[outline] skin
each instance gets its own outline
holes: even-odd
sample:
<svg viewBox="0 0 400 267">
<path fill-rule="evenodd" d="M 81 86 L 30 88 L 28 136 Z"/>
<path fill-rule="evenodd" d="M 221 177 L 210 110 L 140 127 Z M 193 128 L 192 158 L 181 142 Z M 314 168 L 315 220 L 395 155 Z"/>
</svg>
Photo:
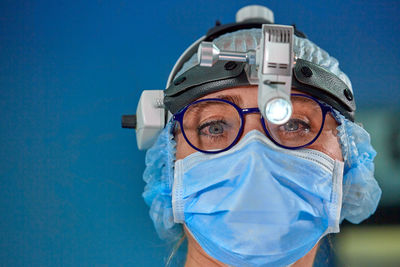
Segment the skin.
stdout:
<svg viewBox="0 0 400 267">
<path fill-rule="evenodd" d="M 307 148 L 318 150 L 337 160 L 343 161 L 342 153 L 338 139 L 336 128 L 338 124 L 329 112 L 326 117 L 325 123 L 321 134 L 317 140 Z M 186 236 L 188 239 L 188 252 L 185 267 L 207 266 L 228 266 L 209 256 L 201 247 L 184 226 Z M 200 99 L 217 97 L 223 95 L 235 96 L 240 97 L 242 103 L 241 108 L 257 107 L 257 87 L 253 86 L 246 87 L 240 87 L 222 90 L 205 96 Z M 187 144 L 180 131 L 175 134 L 175 139 L 177 144 L 176 159 L 182 159 L 191 154 L 197 152 L 197 151 Z M 244 130 L 242 135 L 242 139 L 249 131 L 257 130 L 264 134 L 264 131 L 259 118 L 260 114 L 257 113 L 253 114 L 249 114 L 245 115 Z M 292 265 L 294 267 L 301 267 L 312 266 L 319 244 L 318 244 L 313 248 L 307 254 Z M 293 89 L 291 93 L 303 93 Z"/>
</svg>

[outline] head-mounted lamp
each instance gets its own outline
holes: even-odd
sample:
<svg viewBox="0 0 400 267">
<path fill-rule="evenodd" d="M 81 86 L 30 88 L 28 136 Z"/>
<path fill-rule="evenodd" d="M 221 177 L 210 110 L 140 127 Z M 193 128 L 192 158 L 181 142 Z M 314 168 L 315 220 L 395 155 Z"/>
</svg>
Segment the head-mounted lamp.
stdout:
<svg viewBox="0 0 400 267">
<path fill-rule="evenodd" d="M 244 62 L 248 64 L 247 71 L 248 80 L 253 84 L 258 84 L 258 106 L 264 118 L 275 124 L 282 124 L 288 121 L 292 112 L 292 107 L 290 101 L 290 96 L 292 80 L 293 50 L 293 27 L 289 26 L 268 24 L 262 24 L 262 35 L 260 44 L 255 51 L 251 50 L 246 52 L 228 51 L 220 51 L 216 45 L 211 42 L 204 42 L 200 43 L 198 51 L 198 61 L 200 66 L 211 67 L 218 61 Z"/>
</svg>

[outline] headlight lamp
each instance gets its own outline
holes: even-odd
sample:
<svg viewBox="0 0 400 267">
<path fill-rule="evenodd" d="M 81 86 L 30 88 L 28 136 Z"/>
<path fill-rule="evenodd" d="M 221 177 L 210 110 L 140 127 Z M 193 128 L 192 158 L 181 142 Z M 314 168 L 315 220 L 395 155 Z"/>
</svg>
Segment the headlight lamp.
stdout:
<svg viewBox="0 0 400 267">
<path fill-rule="evenodd" d="M 265 115 L 267 120 L 274 124 L 283 124 L 287 122 L 290 118 L 292 113 L 292 107 L 291 103 L 282 98 L 271 99 L 266 105 L 265 110 Z"/>
</svg>

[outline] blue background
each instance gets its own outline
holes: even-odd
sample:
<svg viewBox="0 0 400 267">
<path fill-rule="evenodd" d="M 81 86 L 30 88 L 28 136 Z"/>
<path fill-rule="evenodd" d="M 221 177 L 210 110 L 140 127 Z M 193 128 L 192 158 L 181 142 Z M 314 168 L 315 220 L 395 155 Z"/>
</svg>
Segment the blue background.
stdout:
<svg viewBox="0 0 400 267">
<path fill-rule="evenodd" d="M 168 253 L 166 248 L 156 235 L 141 196 L 144 185 L 141 177 L 144 167 L 144 151 L 137 151 L 134 131 L 120 129 L 120 115 L 134 113 L 141 91 L 145 89 L 163 89 L 170 70 L 183 50 L 213 26 L 216 19 L 224 23 L 233 22 L 236 11 L 246 4 L 264 4 L 274 11 L 276 23 L 285 24 L 295 23 L 309 38 L 339 59 L 342 68 L 352 80 L 358 107 L 364 109 L 399 110 L 400 94 L 399 1 L 231 1 L 110 1 L 31 1 L 1 0 L 0 5 L 0 247 L 0 266 L 161 266 Z"/>
</svg>

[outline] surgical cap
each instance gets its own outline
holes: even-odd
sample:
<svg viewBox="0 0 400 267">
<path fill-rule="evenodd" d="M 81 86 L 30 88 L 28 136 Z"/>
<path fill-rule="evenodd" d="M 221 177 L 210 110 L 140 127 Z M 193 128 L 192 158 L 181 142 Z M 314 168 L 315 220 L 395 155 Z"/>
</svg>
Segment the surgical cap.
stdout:
<svg viewBox="0 0 400 267">
<path fill-rule="evenodd" d="M 172 187 L 174 174 L 173 173 L 173 169 L 175 158 L 176 144 L 172 133 L 173 123 L 169 122 L 163 130 L 154 145 L 147 151 L 145 160 L 146 168 L 143 175 L 143 178 L 146 183 L 143 195 L 143 197 L 146 203 L 150 208 L 150 216 L 153 221 L 156 230 L 160 238 L 166 240 L 173 242 L 179 239 L 182 234 L 182 225 L 174 223 L 172 208 Z"/>
<path fill-rule="evenodd" d="M 341 216 L 340 220 L 346 219 L 353 223 L 359 223 L 367 218 L 374 213 L 381 197 L 382 192 L 374 176 L 374 165 L 373 161 L 377 153 L 373 148 L 370 141 L 370 135 L 361 126 L 356 123 L 351 122 L 346 119 L 336 111 L 336 117 L 339 118 L 338 135 L 345 164 L 343 178 L 343 195 Z"/>
<path fill-rule="evenodd" d="M 317 64 L 340 78 L 349 88 L 353 92 L 350 80 L 345 73 L 342 72 L 339 68 L 339 62 L 335 58 L 330 56 L 327 52 L 319 47 L 308 39 L 298 37 L 294 35 L 293 49 L 295 57 Z M 223 35 L 215 39 L 213 42 L 219 49 L 229 51 L 247 52 L 249 50 L 255 50 L 259 43 L 261 36 L 261 29 L 250 29 L 248 30 L 241 30 Z M 195 53 L 182 67 L 175 77 L 179 77 L 183 73 L 194 66 L 199 64 L 197 53 Z"/>
<path fill-rule="evenodd" d="M 373 159 L 376 153 L 371 146 L 368 133 L 361 127 L 345 118 L 336 111 L 341 124 L 337 129 L 345 163 L 341 220 L 346 219 L 354 223 L 358 223 L 367 218 L 374 212 L 380 199 L 381 191 L 373 175 L 374 168 Z M 147 184 L 143 194 L 146 204 L 150 206 L 150 215 L 160 238 L 172 242 L 178 240 L 182 235 L 182 225 L 174 223 L 172 208 L 172 199 L 173 169 L 175 158 L 175 144 L 172 131 L 173 123 L 169 122 L 159 136 L 155 144 L 146 152 L 146 167 L 143 177 Z M 338 61 L 309 40 L 294 36 L 294 52 L 296 57 L 312 62 L 321 66 L 337 76 L 352 90 L 351 82 L 346 75 L 340 70 Z M 213 41 L 221 49 L 228 50 L 245 51 L 256 48 L 260 39 L 261 31 L 257 29 L 250 29 L 226 34 Z M 195 54 L 184 64 L 176 77 L 197 64 L 197 55 Z"/>
</svg>

